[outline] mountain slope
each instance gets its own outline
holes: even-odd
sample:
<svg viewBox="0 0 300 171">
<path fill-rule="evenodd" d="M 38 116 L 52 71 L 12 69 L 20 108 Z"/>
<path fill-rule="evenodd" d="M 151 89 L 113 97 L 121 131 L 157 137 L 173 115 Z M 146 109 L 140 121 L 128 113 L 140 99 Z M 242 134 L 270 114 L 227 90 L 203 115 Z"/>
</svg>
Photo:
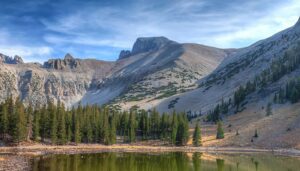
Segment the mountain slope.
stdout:
<svg viewBox="0 0 300 171">
<path fill-rule="evenodd" d="M 116 63 L 113 73 L 102 83 L 98 85 L 98 88 L 87 93 L 82 102 L 85 104 L 89 103 L 90 104 L 97 102 L 99 104 L 109 102 L 120 105 L 124 108 L 127 109 L 134 105 L 137 105 L 143 108 L 151 108 L 152 106 L 163 98 L 189 90 L 196 88 L 196 81 L 212 72 L 228 54 L 232 53 L 236 50 L 225 50 L 194 44 L 180 44 L 162 37 L 156 37 L 152 38 L 138 38 L 131 51 L 122 51 L 119 59 Z"/>
<path fill-rule="evenodd" d="M 221 102 L 222 98 L 225 100 L 233 97 L 235 91 L 242 85 L 246 85 L 247 82 L 253 80 L 257 76 L 270 67 L 273 61 L 282 58 L 287 52 L 298 44 L 300 35 L 300 22 L 290 28 L 278 33 L 271 37 L 260 41 L 246 48 L 240 49 L 233 53 L 224 60 L 216 70 L 211 73 L 208 77 L 199 81 L 200 88 L 194 90 L 178 96 L 170 98 L 164 101 L 158 106 L 161 111 L 168 111 L 167 105 L 176 98 L 180 98 L 176 104 L 174 109 L 185 111 L 191 110 L 196 112 L 201 110 L 204 113 L 213 108 L 217 104 Z"/>
<path fill-rule="evenodd" d="M 274 35 L 274 36 L 258 42 L 250 46 L 239 50 L 235 53 L 228 56 L 217 69 L 204 79 L 199 80 L 199 88 L 182 94 L 171 97 L 157 105 L 159 111 L 170 111 L 175 109 L 178 111 L 185 111 L 202 115 L 201 119 L 219 118 L 223 120 L 226 134 L 224 140 L 215 140 L 215 133 L 205 131 L 217 129 L 211 125 L 207 125 L 204 131 L 204 135 L 205 145 L 240 146 L 250 146 L 274 148 L 300 148 L 300 140 L 299 136 L 300 130 L 299 90 L 300 66 L 300 19 L 294 26 Z M 258 138 L 254 137 L 254 132 L 258 132 Z M 174 108 L 168 108 L 171 103 Z"/>
</svg>

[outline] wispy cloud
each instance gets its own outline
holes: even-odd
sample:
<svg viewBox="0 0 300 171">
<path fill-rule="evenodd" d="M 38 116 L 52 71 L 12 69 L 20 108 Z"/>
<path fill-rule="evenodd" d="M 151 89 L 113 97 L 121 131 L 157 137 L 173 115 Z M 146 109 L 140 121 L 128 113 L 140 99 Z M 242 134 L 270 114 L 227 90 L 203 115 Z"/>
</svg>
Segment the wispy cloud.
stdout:
<svg viewBox="0 0 300 171">
<path fill-rule="evenodd" d="M 205 44 L 224 48 L 233 47 L 242 47 L 247 46 L 261 39 L 266 38 L 277 32 L 293 25 L 297 20 L 300 14 L 300 0 L 255 0 L 251 1 L 237 0 L 226 0 L 222 1 L 216 0 L 139 0 L 132 1 L 130 0 L 90 1 L 86 2 L 80 1 L 71 1 L 63 0 L 60 4 L 45 0 L 35 3 L 34 0 L 30 3 L 26 3 L 27 6 L 32 5 L 28 12 L 23 8 L 14 8 L 14 14 L 10 15 L 4 14 L 0 17 L 9 31 L 9 34 L 18 36 L 18 39 L 11 37 L 9 43 L 0 39 L 0 45 L 10 53 L 17 53 L 33 60 L 33 55 L 59 56 L 63 56 L 63 53 L 69 52 L 80 57 L 94 57 L 102 59 L 115 60 L 120 49 L 130 49 L 136 38 L 143 36 L 165 36 L 179 42 L 191 42 Z M 32 24 L 26 28 L 20 24 L 14 23 L 14 21 Z M 1 34 L 0 29 L 0 36 L 8 40 L 6 33 Z M 14 45 L 16 50 L 9 50 L 10 45 Z M 16 20 L 21 16 L 23 20 Z M 23 49 L 33 49 L 27 51 Z M 40 8 L 45 6 L 49 8 Z"/>
</svg>

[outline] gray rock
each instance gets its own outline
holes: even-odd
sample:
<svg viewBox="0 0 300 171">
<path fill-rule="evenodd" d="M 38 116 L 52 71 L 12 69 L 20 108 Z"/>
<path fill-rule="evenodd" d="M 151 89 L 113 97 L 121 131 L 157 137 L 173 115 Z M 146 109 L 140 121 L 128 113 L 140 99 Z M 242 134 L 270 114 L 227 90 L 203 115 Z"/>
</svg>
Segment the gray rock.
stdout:
<svg viewBox="0 0 300 171">
<path fill-rule="evenodd" d="M 119 60 L 122 59 L 126 58 L 130 56 L 131 56 L 131 52 L 128 50 L 122 50 L 119 55 L 119 59 L 118 57 Z"/>
<path fill-rule="evenodd" d="M 1 54 L 0 55 L 0 63 L 13 64 L 22 64 L 24 63 L 22 58 L 21 57 L 16 55 L 14 58 Z"/>
<path fill-rule="evenodd" d="M 144 53 L 145 52 L 153 51 L 157 50 L 170 43 L 176 43 L 164 37 L 141 37 L 143 38 L 138 38 L 134 44 L 132 50 L 132 54 Z"/>
</svg>

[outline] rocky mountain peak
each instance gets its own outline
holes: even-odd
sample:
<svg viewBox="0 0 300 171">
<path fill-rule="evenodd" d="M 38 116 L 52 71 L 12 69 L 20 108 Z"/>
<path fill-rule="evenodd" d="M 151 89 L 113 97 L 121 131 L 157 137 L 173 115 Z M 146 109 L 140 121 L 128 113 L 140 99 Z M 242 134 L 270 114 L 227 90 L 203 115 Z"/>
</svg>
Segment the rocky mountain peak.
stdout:
<svg viewBox="0 0 300 171">
<path fill-rule="evenodd" d="M 140 37 L 139 39 L 138 37 L 133 46 L 132 51 L 128 50 L 122 50 L 119 55 L 119 56 L 118 60 L 126 58 L 132 55 L 139 54 L 137 53 L 142 53 L 151 51 L 155 51 L 163 47 L 168 44 L 172 43 L 176 43 L 175 42 L 170 40 L 165 37 Z"/>
<path fill-rule="evenodd" d="M 67 53 L 64 58 L 64 60 L 74 60 L 74 58 L 71 54 Z"/>
<path fill-rule="evenodd" d="M 22 58 L 23 57 L 21 57 L 17 55 L 15 55 L 13 60 L 15 64 L 23 64 L 24 62 Z"/>
<path fill-rule="evenodd" d="M 122 50 L 119 55 L 119 59 L 118 57 L 119 60 L 122 59 L 126 58 L 130 56 L 131 56 L 131 51 L 127 50 Z"/>
<path fill-rule="evenodd" d="M 161 48 L 167 44 L 171 42 L 173 42 L 164 37 L 140 37 L 142 38 L 138 38 L 134 44 L 131 53 L 134 54 L 141 53 L 151 51 L 157 50 Z"/>
<path fill-rule="evenodd" d="M 44 67 L 46 68 L 53 69 L 61 70 L 68 69 L 73 69 L 77 68 L 80 64 L 80 61 L 76 59 L 71 55 L 68 53 L 67 53 L 64 58 L 65 59 L 51 59 L 44 63 Z"/>
<path fill-rule="evenodd" d="M 21 57 L 16 55 L 15 57 L 14 55 L 14 58 L 1 54 L 0 55 L 0 63 L 13 64 L 22 64 L 24 63 L 22 58 Z"/>
</svg>

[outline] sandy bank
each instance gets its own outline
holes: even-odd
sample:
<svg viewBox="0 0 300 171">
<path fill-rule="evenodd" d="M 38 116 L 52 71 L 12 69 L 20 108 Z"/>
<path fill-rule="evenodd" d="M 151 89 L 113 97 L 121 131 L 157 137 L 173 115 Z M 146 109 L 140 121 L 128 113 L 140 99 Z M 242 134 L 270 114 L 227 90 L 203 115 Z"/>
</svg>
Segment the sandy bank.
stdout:
<svg viewBox="0 0 300 171">
<path fill-rule="evenodd" d="M 126 144 L 122 145 L 114 145 L 108 146 L 96 144 L 87 145 L 85 144 L 82 144 L 74 146 L 69 145 L 65 146 L 60 146 L 38 145 L 23 146 L 11 147 L 0 147 L 0 154 L 9 154 L 28 155 L 32 156 L 36 155 L 53 154 L 68 154 L 89 153 L 112 152 L 141 152 L 145 153 L 166 152 L 193 152 L 214 153 L 272 153 L 277 155 L 296 156 L 300 157 L 300 150 L 294 149 L 263 149 L 248 147 L 196 147 L 186 146 L 182 147 L 160 146 L 154 146 L 130 145 Z"/>
</svg>

